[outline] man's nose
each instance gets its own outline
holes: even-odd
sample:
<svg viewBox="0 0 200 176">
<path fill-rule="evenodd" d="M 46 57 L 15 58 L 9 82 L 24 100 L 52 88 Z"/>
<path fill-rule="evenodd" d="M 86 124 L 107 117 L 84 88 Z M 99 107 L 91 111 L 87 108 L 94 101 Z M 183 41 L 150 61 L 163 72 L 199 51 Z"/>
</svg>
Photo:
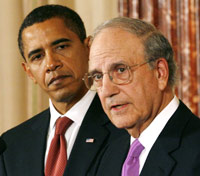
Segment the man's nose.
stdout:
<svg viewBox="0 0 200 176">
<path fill-rule="evenodd" d="M 54 71 L 62 66 L 62 64 L 58 56 L 57 56 L 51 52 L 48 52 L 46 55 L 46 70 L 47 72 Z"/>
<path fill-rule="evenodd" d="M 105 97 L 110 97 L 114 95 L 119 93 L 119 89 L 117 85 L 116 84 L 112 82 L 112 78 L 107 74 L 104 74 L 102 82 L 102 86 L 98 92 Z"/>
</svg>

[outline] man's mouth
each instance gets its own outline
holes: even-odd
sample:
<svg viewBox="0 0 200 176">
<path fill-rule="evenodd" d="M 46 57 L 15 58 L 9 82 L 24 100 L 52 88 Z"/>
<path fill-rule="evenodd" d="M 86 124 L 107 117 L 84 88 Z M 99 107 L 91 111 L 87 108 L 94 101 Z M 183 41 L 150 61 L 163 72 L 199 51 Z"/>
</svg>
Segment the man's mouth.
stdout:
<svg viewBox="0 0 200 176">
<path fill-rule="evenodd" d="M 112 105 L 110 109 L 113 110 L 119 110 L 124 108 L 129 104 L 127 103 L 123 104 L 120 104 Z"/>
<path fill-rule="evenodd" d="M 51 84 L 55 84 L 58 83 L 64 79 L 68 77 L 71 77 L 71 75 L 61 75 L 57 76 L 51 79 L 49 83 L 48 84 L 49 87 Z"/>
</svg>

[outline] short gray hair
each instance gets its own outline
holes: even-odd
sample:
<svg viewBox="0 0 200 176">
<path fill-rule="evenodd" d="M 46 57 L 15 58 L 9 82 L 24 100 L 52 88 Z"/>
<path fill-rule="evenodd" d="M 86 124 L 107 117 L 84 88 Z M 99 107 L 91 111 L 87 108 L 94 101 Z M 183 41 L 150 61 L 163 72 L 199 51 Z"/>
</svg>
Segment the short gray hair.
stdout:
<svg viewBox="0 0 200 176">
<path fill-rule="evenodd" d="M 176 72 L 177 68 L 176 63 L 174 59 L 174 55 L 173 50 L 169 42 L 164 36 L 161 32 L 160 32 L 151 24 L 142 20 L 138 19 L 131 18 L 125 17 L 118 17 L 107 21 L 98 26 L 95 30 L 91 38 L 91 43 L 93 40 L 103 29 L 112 27 L 116 28 L 120 28 L 129 32 L 137 36 L 137 37 L 142 39 L 144 46 L 146 59 L 149 60 L 153 60 L 153 61 L 159 58 L 165 58 L 168 64 L 169 70 L 169 81 L 168 79 L 169 84 L 173 87 L 175 85 L 176 81 Z M 149 64 L 152 69 L 154 66 L 151 61 Z"/>
</svg>

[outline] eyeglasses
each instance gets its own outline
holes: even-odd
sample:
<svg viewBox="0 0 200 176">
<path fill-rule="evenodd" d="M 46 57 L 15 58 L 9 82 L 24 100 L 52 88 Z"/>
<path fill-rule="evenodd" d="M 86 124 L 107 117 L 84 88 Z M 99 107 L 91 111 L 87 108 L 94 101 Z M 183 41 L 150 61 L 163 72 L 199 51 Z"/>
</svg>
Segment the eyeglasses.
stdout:
<svg viewBox="0 0 200 176">
<path fill-rule="evenodd" d="M 143 63 L 131 66 L 130 66 L 123 64 L 118 64 L 113 67 L 110 71 L 103 73 L 86 73 L 83 79 L 87 88 L 91 90 L 96 91 L 100 88 L 101 88 L 103 84 L 102 79 L 103 81 L 103 76 L 104 74 L 108 74 L 109 78 L 114 84 L 121 85 L 129 83 L 132 79 L 133 74 L 131 73 L 134 71 L 138 68 L 150 62 L 155 61 L 153 60 L 148 60 L 150 61 L 143 62 Z"/>
</svg>

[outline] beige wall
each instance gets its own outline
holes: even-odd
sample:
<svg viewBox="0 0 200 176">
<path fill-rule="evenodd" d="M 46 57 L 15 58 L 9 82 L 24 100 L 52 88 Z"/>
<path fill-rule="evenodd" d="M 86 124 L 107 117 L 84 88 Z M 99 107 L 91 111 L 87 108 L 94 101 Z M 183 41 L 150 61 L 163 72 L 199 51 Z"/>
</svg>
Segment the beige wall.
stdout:
<svg viewBox="0 0 200 176">
<path fill-rule="evenodd" d="M 38 86 L 33 84 L 26 76 L 21 66 L 22 59 L 19 53 L 17 46 L 17 36 L 19 27 L 24 17 L 28 13 L 34 8 L 41 5 L 46 4 L 58 4 L 65 5 L 77 11 L 82 18 L 85 24 L 88 35 L 92 33 L 92 31 L 97 25 L 110 18 L 118 16 L 117 8 L 117 4 L 118 0 L 1 0 L 0 3 L 0 134 L 10 128 L 15 126 L 20 123 L 29 118 L 33 115 L 48 107 L 48 99 L 46 95 L 42 92 Z"/>
</svg>

